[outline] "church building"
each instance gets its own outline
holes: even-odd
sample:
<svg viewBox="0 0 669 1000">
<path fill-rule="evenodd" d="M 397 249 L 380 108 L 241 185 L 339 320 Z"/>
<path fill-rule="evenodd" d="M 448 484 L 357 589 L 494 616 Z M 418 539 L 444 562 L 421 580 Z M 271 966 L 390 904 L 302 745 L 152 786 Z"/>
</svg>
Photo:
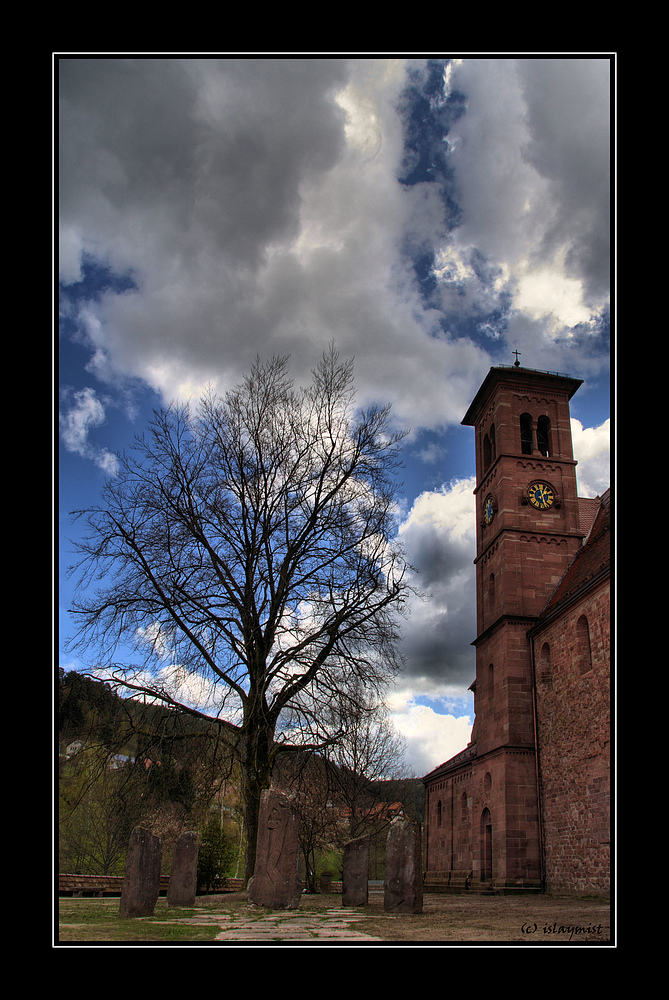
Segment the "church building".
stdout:
<svg viewBox="0 0 669 1000">
<path fill-rule="evenodd" d="M 610 709 L 610 491 L 594 499 L 578 497 L 568 403 L 583 381 L 563 374 L 522 368 L 517 364 L 491 368 L 461 423 L 474 427 L 476 456 L 476 583 L 477 605 L 476 677 L 473 683 L 475 719 L 468 747 L 423 777 L 426 793 L 425 840 L 425 888 L 458 891 L 480 887 L 500 892 L 541 891 L 582 894 L 609 893 Z"/>
</svg>

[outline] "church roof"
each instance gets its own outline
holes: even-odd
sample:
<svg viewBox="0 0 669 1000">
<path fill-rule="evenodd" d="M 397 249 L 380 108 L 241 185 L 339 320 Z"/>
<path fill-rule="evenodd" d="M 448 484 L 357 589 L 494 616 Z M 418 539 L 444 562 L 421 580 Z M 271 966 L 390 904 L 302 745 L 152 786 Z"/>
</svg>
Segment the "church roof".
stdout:
<svg viewBox="0 0 669 1000">
<path fill-rule="evenodd" d="M 600 497 L 594 498 L 589 505 L 581 506 L 583 499 L 579 498 L 582 528 L 587 531 L 587 521 L 590 520 L 590 527 L 583 543 L 545 607 L 537 623 L 533 627 L 532 632 L 548 618 L 553 616 L 562 606 L 575 597 L 595 580 L 610 569 L 610 488 Z"/>
<path fill-rule="evenodd" d="M 500 365 L 490 369 L 461 423 L 466 426 L 474 426 L 480 411 L 486 404 L 490 394 L 499 383 L 503 382 L 514 385 L 521 379 L 524 386 L 534 382 L 545 388 L 560 391 L 567 392 L 569 400 L 583 383 L 583 379 L 576 379 L 565 373 L 556 372 L 525 368 L 514 365 Z"/>
<path fill-rule="evenodd" d="M 599 511 L 601 503 L 601 497 L 598 496 L 594 498 L 578 498 L 579 524 L 585 535 L 587 536 Z"/>
<path fill-rule="evenodd" d="M 433 780 L 441 771 L 448 771 L 459 766 L 471 758 L 476 757 L 477 751 L 475 743 L 470 743 L 465 749 L 435 768 L 428 774 L 423 777 L 423 781 Z"/>
</svg>

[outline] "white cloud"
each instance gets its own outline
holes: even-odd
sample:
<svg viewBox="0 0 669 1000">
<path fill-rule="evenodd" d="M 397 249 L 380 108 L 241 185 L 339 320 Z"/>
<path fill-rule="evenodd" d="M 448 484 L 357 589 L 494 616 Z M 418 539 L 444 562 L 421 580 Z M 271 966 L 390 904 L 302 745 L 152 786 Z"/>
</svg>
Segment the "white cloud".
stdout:
<svg viewBox="0 0 669 1000">
<path fill-rule="evenodd" d="M 406 739 L 406 758 L 414 774 L 419 777 L 427 773 L 465 748 L 471 737 L 472 718 L 467 714 L 458 716 L 448 713 L 442 714 L 427 706 L 418 704 L 410 697 L 396 696 L 390 698 L 388 702 L 393 723 L 398 731 Z"/>
<path fill-rule="evenodd" d="M 67 450 L 83 457 L 91 459 L 106 473 L 112 475 L 116 472 L 118 463 L 115 455 L 105 449 L 97 448 L 90 444 L 89 437 L 90 432 L 105 422 L 105 409 L 93 388 L 85 388 L 72 394 L 73 403 L 59 418 L 61 439 Z M 65 399 L 69 402 L 70 397 L 68 393 Z"/>
<path fill-rule="evenodd" d="M 450 87 L 465 92 L 468 111 L 455 124 L 448 137 L 463 220 L 443 252 L 442 261 L 462 262 L 474 246 L 498 275 L 494 290 L 512 295 L 514 310 L 542 323 L 532 339 L 537 359 L 559 330 L 593 322 L 607 306 L 609 286 L 609 83 L 610 65 L 607 59 L 464 59 L 450 71 Z M 473 295 L 475 286 L 462 263 L 454 273 L 467 283 Z M 444 302 L 453 303 L 452 290 L 448 282 L 444 287 Z M 550 367 L 536 360 L 535 367 Z M 453 262 L 447 274 L 453 275 Z"/>
<path fill-rule="evenodd" d="M 584 286 L 581 280 L 568 277 L 563 266 L 564 254 L 562 251 L 555 261 L 535 269 L 526 261 L 519 261 L 517 265 L 517 293 L 514 301 L 517 308 L 535 320 L 544 320 L 547 334 L 557 335 L 566 327 L 574 327 L 581 324 L 590 324 L 593 319 L 592 309 L 584 302 Z"/>
<path fill-rule="evenodd" d="M 425 74 L 423 62 L 392 59 L 67 59 L 60 61 L 60 207 L 62 280 L 79 279 L 82 252 L 133 278 L 135 289 L 101 294 L 79 318 L 93 352 L 92 371 L 108 383 L 120 375 L 143 380 L 168 399 L 196 394 L 209 383 L 223 390 L 238 381 L 258 353 L 290 353 L 297 381 L 305 377 L 331 339 L 345 356 L 354 355 L 361 403 L 374 399 L 393 402 L 396 418 L 409 426 L 438 428 L 459 420 L 491 361 L 484 346 L 444 333 L 441 307 L 471 313 L 494 344 L 504 325 L 486 318 L 507 296 L 516 296 L 514 316 L 527 317 L 535 368 L 575 369 L 547 356 L 567 349 L 553 343 L 554 327 L 590 318 L 603 301 L 598 248 L 606 216 L 602 177 L 608 145 L 601 126 L 588 131 L 581 123 L 608 117 L 605 60 L 459 60 L 445 72 L 450 87 L 466 93 L 467 110 L 448 133 L 448 166 L 453 169 L 461 223 L 449 228 L 441 185 L 427 180 L 408 187 L 397 182 L 406 153 L 399 104 L 408 69 Z M 441 295 L 428 307 L 404 250 L 435 250 Z M 525 346 L 516 324 L 512 348 Z M 573 156 L 560 155 L 565 143 Z"/>
<path fill-rule="evenodd" d="M 603 494 L 610 485 L 610 418 L 598 427 L 584 428 L 579 420 L 571 418 L 571 426 L 574 456 L 578 462 L 577 470 L 578 490 L 579 496 L 592 497 Z"/>
</svg>

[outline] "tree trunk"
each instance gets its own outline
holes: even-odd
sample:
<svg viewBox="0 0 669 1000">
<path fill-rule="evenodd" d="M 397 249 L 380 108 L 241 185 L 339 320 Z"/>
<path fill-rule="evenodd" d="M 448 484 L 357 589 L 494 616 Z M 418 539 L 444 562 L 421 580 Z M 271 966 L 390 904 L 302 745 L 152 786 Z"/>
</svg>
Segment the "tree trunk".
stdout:
<svg viewBox="0 0 669 1000">
<path fill-rule="evenodd" d="M 272 759 L 270 751 L 271 737 L 265 730 L 265 726 L 250 721 L 245 724 L 241 744 L 241 762 L 244 820 L 246 832 L 246 843 L 244 879 L 246 885 L 254 873 L 257 847 L 261 792 L 270 788 L 272 767 Z"/>
</svg>

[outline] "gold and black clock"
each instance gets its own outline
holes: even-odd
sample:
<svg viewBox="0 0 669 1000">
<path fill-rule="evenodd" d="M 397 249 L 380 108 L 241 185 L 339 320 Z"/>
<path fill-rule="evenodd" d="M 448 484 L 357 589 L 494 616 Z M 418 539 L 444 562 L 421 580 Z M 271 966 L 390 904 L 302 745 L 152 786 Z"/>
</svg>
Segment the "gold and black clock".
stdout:
<svg viewBox="0 0 669 1000">
<path fill-rule="evenodd" d="M 538 510 L 546 510 L 552 506 L 555 502 L 555 494 L 553 488 L 547 483 L 543 481 L 536 481 L 529 486 L 528 491 L 528 495 L 529 503 Z"/>
<path fill-rule="evenodd" d="M 489 526 L 492 522 L 496 511 L 496 506 L 492 495 L 488 494 L 485 499 L 483 505 L 483 510 L 484 524 Z"/>
</svg>

